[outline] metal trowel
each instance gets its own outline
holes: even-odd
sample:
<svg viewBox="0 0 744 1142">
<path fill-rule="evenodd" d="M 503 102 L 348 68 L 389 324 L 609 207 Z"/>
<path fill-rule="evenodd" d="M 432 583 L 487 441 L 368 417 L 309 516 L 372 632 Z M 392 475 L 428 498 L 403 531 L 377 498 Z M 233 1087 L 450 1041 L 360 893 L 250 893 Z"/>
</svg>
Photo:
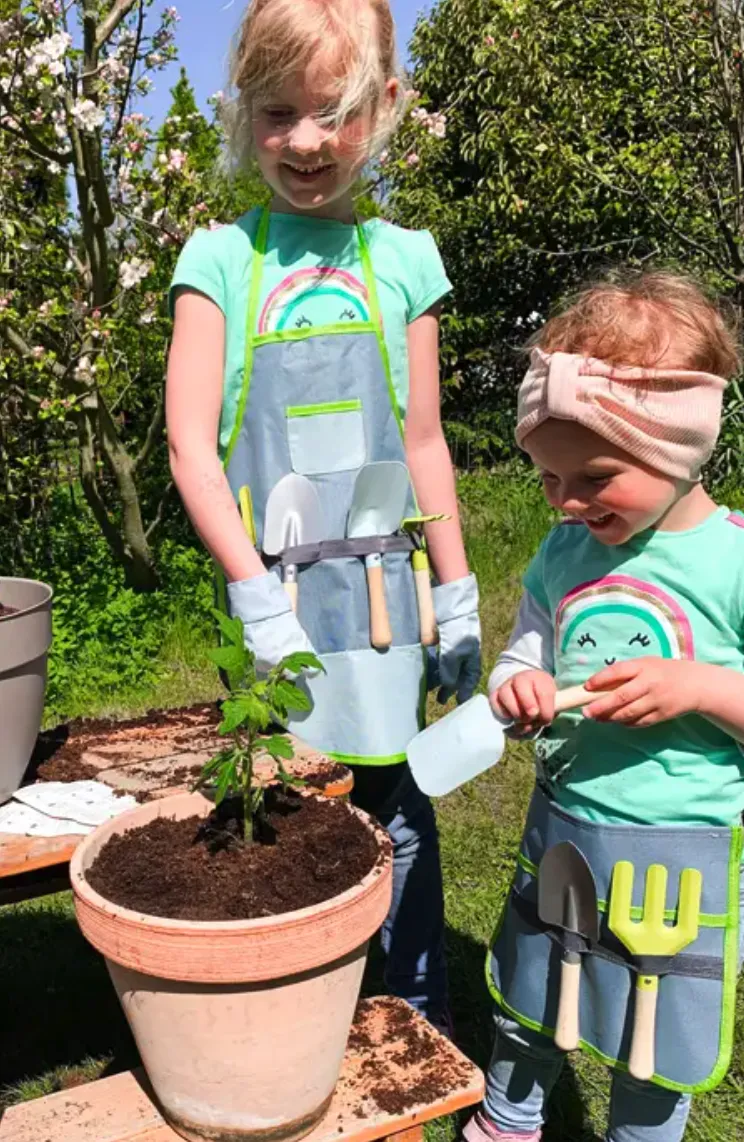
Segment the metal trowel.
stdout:
<svg viewBox="0 0 744 1142">
<path fill-rule="evenodd" d="M 271 491 L 267 501 L 264 525 L 263 550 L 268 556 L 280 556 L 288 549 L 307 544 L 321 542 L 326 536 L 326 524 L 318 493 L 308 478 L 291 472 L 282 478 Z M 289 597 L 294 611 L 296 611 L 298 594 L 297 568 L 294 564 L 284 567 L 284 588 Z"/>
<path fill-rule="evenodd" d="M 580 1041 L 579 1018 L 579 996 L 582 955 L 590 950 L 591 943 L 599 940 L 599 930 L 596 886 L 591 869 L 580 850 L 570 842 L 561 842 L 548 849 L 541 860 L 538 873 L 538 915 L 543 924 L 558 931 L 563 949 L 558 1012 L 554 1038 L 557 1046 L 566 1051 L 577 1049 Z"/>
<path fill-rule="evenodd" d="M 408 469 L 403 463 L 394 461 L 380 461 L 364 465 L 357 474 L 347 525 L 347 538 L 351 539 L 390 535 L 397 531 L 405 514 L 410 485 Z M 392 644 L 392 636 L 384 588 L 382 556 L 376 553 L 365 557 L 370 607 L 370 642 L 376 649 L 386 649 Z"/>
</svg>

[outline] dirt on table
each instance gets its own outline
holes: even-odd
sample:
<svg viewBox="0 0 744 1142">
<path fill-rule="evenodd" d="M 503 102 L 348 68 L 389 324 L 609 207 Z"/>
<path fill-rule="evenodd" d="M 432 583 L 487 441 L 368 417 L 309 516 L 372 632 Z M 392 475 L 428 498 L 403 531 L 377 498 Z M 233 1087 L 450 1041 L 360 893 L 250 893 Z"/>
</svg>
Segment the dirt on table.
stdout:
<svg viewBox="0 0 744 1142">
<path fill-rule="evenodd" d="M 4 604 L 0 600 L 0 618 L 7 617 L 18 613 L 18 608 L 13 607 Z"/>
<path fill-rule="evenodd" d="M 195 706 L 166 710 L 154 710 L 138 718 L 122 720 L 110 719 L 74 719 L 65 725 L 40 733 L 31 764 L 24 779 L 25 784 L 33 780 L 66 782 L 98 778 L 99 768 L 83 760 L 83 755 L 89 751 L 95 752 L 96 746 L 108 745 L 107 756 L 113 763 L 117 760 L 126 760 L 130 755 L 126 748 L 126 735 L 149 729 L 160 731 L 174 730 L 174 742 L 176 749 L 180 743 L 191 740 L 184 733 L 184 721 L 189 721 L 197 728 L 209 729 L 218 725 L 221 719 L 218 705 L 203 704 Z M 110 744 L 113 734 L 123 739 L 121 751 L 111 751 Z"/>
<path fill-rule="evenodd" d="M 354 1114 L 365 1119 L 370 1111 L 366 1104 L 368 1098 L 379 1110 L 396 1116 L 421 1105 L 426 1105 L 447 1097 L 456 1088 L 468 1083 L 472 1077 L 472 1065 L 432 1028 L 420 1021 L 408 1005 L 394 997 L 359 1002 L 349 1039 L 349 1050 L 364 1057 L 360 1071 L 363 1082 L 365 1101 Z M 381 1033 L 385 1040 L 395 1043 L 392 1051 L 380 1055 Z M 385 1015 L 383 1026 L 379 1026 L 379 1013 L 382 1005 Z M 408 1077 L 401 1082 L 401 1071 Z"/>
<path fill-rule="evenodd" d="M 163 817 L 110 839 L 86 874 L 90 885 L 104 897 L 122 906 L 149 915 L 196 921 L 249 919 L 280 914 L 322 902 L 348 890 L 381 863 L 390 842 L 379 843 L 360 819 L 342 802 L 271 789 L 266 794 L 266 813 L 259 840 L 251 844 L 241 843 L 242 824 L 235 801 L 226 801 L 205 819 L 195 816 L 179 821 Z"/>
</svg>

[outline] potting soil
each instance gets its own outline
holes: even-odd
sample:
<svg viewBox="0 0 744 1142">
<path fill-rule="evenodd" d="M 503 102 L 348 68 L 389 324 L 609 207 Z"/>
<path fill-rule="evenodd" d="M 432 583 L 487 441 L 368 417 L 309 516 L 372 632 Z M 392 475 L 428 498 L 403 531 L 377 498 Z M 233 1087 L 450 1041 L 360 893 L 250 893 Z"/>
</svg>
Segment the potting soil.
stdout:
<svg viewBox="0 0 744 1142">
<path fill-rule="evenodd" d="M 408 1005 L 390 996 L 387 1000 L 377 999 L 374 1005 L 366 1001 L 359 1003 L 348 1041 L 348 1049 L 364 1058 L 360 1071 L 363 1078 L 365 1096 L 383 1112 L 396 1115 L 447 1097 L 454 1089 L 468 1082 L 472 1076 L 472 1066 L 453 1049 L 448 1052 L 447 1043 L 434 1029 L 422 1024 Z M 397 1043 L 394 1050 L 381 1056 L 378 1050 L 380 1029 L 376 1024 L 381 1002 L 386 1004 L 383 1032 L 386 1039 Z M 364 1102 L 354 1114 L 361 1119 L 368 1116 L 369 1108 Z M 407 1076 L 407 1082 L 401 1082 L 401 1069 Z"/>
<path fill-rule="evenodd" d="M 267 809 L 259 840 L 252 844 L 241 843 L 242 828 L 235 803 L 225 802 L 206 819 L 195 816 L 179 821 L 163 817 L 110 839 L 86 874 L 90 884 L 101 895 L 119 905 L 145 914 L 195 921 L 237 920 L 275 915 L 314 905 L 348 890 L 366 876 L 384 857 L 377 840 L 343 802 L 269 790 L 266 797 Z"/>
<path fill-rule="evenodd" d="M 18 609 L 4 604 L 0 600 L 0 618 L 6 617 L 14 614 L 18 613 Z"/>
</svg>

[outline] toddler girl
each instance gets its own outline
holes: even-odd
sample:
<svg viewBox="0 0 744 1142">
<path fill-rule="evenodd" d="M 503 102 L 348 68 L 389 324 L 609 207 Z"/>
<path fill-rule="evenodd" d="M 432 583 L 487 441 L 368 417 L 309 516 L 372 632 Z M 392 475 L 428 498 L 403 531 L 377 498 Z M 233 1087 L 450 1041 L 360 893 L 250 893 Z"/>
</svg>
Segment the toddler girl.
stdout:
<svg viewBox="0 0 744 1142">
<path fill-rule="evenodd" d="M 691 1094 L 720 1082 L 730 1059 L 734 1017 L 744 774 L 740 741 L 744 740 L 744 517 L 714 503 L 699 480 L 719 434 L 724 383 L 738 368 L 736 345 L 719 312 L 689 280 L 658 272 L 592 287 L 537 334 L 519 398 L 517 440 L 540 470 L 547 499 L 564 517 L 545 539 L 528 569 L 514 631 L 488 683 L 494 711 L 536 737 L 537 780 L 512 889 L 489 961 L 490 986 L 497 1001 L 496 1038 L 483 1107 L 464 1129 L 467 1142 L 538 1142 L 547 1098 L 566 1056 L 554 1043 L 563 956 L 560 934 L 539 920 L 537 887 L 541 858 L 555 844 L 568 841 L 580 851 L 592 870 L 598 897 L 599 940 L 581 955 L 579 1030 L 582 1047 L 614 1068 L 608 1139 L 612 1142 L 677 1142 L 684 1134 Z M 634 865 L 633 920 L 639 920 L 647 867 L 660 863 L 668 872 L 666 924 L 675 918 L 679 875 L 687 866 L 700 870 L 703 882 L 699 937 L 675 957 L 634 957 L 608 922 L 615 866 L 622 860 Z M 627 1072 L 634 1022 L 660 975 L 656 1028 L 647 1042 L 654 1061 L 642 1078 Z M 582 683 L 598 696 L 582 711 L 553 716 L 556 690 Z"/>
</svg>

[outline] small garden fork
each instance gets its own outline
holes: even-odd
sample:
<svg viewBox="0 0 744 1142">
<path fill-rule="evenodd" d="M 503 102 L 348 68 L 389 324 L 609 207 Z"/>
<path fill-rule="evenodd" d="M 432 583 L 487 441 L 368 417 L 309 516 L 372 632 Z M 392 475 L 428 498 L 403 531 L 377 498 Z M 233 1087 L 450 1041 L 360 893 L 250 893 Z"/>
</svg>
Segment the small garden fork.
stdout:
<svg viewBox="0 0 744 1142">
<path fill-rule="evenodd" d="M 698 937 L 702 875 L 697 869 L 684 869 L 681 874 L 676 924 L 668 924 L 665 910 L 668 871 L 664 865 L 652 865 L 647 869 L 642 918 L 636 921 L 633 916 L 632 899 L 635 866 L 630 861 L 619 861 L 613 869 L 609 914 L 609 928 L 633 956 L 638 970 L 633 1034 L 628 1064 L 631 1075 L 640 1080 L 650 1080 L 655 1072 L 655 1023 L 659 976 L 669 971 L 672 959 Z"/>
</svg>

